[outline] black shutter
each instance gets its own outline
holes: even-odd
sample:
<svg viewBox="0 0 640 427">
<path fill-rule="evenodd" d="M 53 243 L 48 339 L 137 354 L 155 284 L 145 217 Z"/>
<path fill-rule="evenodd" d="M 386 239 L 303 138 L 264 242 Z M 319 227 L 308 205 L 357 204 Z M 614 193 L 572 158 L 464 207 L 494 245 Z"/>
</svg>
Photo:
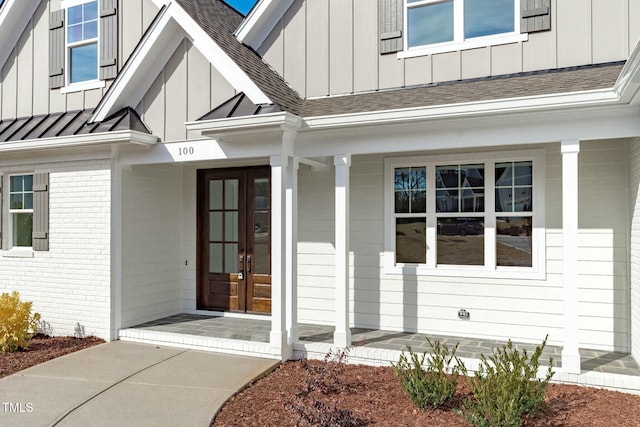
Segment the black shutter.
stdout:
<svg viewBox="0 0 640 427">
<path fill-rule="evenodd" d="M 49 173 L 39 173 L 34 175 L 33 192 L 33 223 L 32 246 L 34 251 L 49 251 Z"/>
<path fill-rule="evenodd" d="M 117 0 L 100 0 L 100 36 L 99 40 L 100 52 L 100 74 L 99 78 L 103 80 L 116 78 L 117 73 L 118 35 Z"/>
<path fill-rule="evenodd" d="M 379 49 L 381 54 L 397 52 L 403 50 L 403 28 L 404 20 L 403 18 L 404 0 L 378 0 L 379 4 Z"/>
<path fill-rule="evenodd" d="M 551 0 L 521 0 L 521 33 L 526 33 L 549 30 L 551 29 Z"/>
<path fill-rule="evenodd" d="M 65 10 L 58 10 L 50 13 L 49 38 L 49 85 L 51 89 L 58 88 L 65 85 L 64 67 L 65 65 L 65 51 L 64 26 Z"/>
</svg>

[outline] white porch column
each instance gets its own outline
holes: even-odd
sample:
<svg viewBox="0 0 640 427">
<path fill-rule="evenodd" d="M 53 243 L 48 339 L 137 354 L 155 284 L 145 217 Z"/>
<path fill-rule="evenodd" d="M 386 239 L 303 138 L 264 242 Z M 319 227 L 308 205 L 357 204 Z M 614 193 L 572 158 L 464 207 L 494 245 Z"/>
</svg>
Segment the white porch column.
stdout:
<svg viewBox="0 0 640 427">
<path fill-rule="evenodd" d="M 335 173 L 335 250 L 336 254 L 335 265 L 335 281 L 336 299 L 335 304 L 336 320 L 334 336 L 334 345 L 344 348 L 351 346 L 351 337 L 349 323 L 349 210 L 349 171 L 351 160 L 351 155 L 338 155 L 334 157 Z"/>
<path fill-rule="evenodd" d="M 291 347 L 297 341 L 298 337 L 297 302 L 297 235 L 298 209 L 297 205 L 298 199 L 298 175 L 299 161 L 295 157 L 291 159 L 291 165 L 287 168 L 286 175 L 286 261 L 286 325 L 288 333 L 288 342 Z"/>
<path fill-rule="evenodd" d="M 562 165 L 562 201 L 563 223 L 563 262 L 564 266 L 563 275 L 564 297 L 564 344 L 562 352 L 562 368 L 564 372 L 578 374 L 580 373 L 580 357 L 578 347 L 578 298 L 577 293 L 578 271 L 577 267 L 578 229 L 578 156 L 581 143 L 577 140 L 561 141 Z"/>
<path fill-rule="evenodd" d="M 287 278 L 287 226 L 286 222 L 287 216 L 287 178 L 290 158 L 286 156 L 272 156 L 270 160 L 271 168 L 271 201 L 272 205 L 271 216 L 272 238 L 271 247 L 272 254 L 271 261 L 271 276 L 272 284 L 271 289 L 272 293 L 271 298 L 271 315 L 272 325 L 270 335 L 271 352 L 285 360 L 291 358 L 292 350 L 288 343 L 288 339 L 286 330 Z"/>
<path fill-rule="evenodd" d="M 111 171 L 111 222 L 112 226 L 111 239 L 111 290 L 110 295 L 111 299 L 110 337 L 111 340 L 117 340 L 122 326 L 122 193 L 123 167 L 120 160 L 120 152 L 118 146 L 112 146 Z"/>
</svg>

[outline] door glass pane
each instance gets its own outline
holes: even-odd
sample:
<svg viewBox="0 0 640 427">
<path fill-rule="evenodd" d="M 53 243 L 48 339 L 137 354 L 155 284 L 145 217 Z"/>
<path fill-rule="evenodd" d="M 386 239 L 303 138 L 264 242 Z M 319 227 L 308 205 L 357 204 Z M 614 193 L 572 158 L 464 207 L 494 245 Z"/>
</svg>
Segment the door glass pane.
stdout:
<svg viewBox="0 0 640 427">
<path fill-rule="evenodd" d="M 210 207 L 209 205 L 210 210 L 218 210 L 222 209 L 223 203 L 222 204 L 223 188 L 223 180 L 211 180 L 209 183 L 209 193 L 210 203 L 209 201 Z"/>
<path fill-rule="evenodd" d="M 222 235 L 223 222 L 222 221 L 222 212 L 210 212 L 209 217 L 210 215 L 210 222 L 209 224 L 210 234 L 209 241 L 217 241 L 219 242 L 223 240 Z"/>
<path fill-rule="evenodd" d="M 254 186 L 255 197 L 254 206 L 255 209 L 269 209 L 269 178 L 263 178 L 261 179 L 256 179 Z"/>
<path fill-rule="evenodd" d="M 469 218 L 458 217 L 454 218 L 438 218 L 437 225 L 438 232 L 437 241 L 437 264 L 462 265 L 484 265 L 484 218 L 480 217 Z"/>
<path fill-rule="evenodd" d="M 396 218 L 396 263 L 426 263 L 426 218 Z"/>
<path fill-rule="evenodd" d="M 532 267 L 532 217 L 496 217 L 497 243 L 497 266 L 507 266 Z"/>
<path fill-rule="evenodd" d="M 266 275 L 269 274 L 269 244 L 256 244 L 254 248 L 254 254 L 253 272 L 256 274 L 262 274 Z"/>
<path fill-rule="evenodd" d="M 219 243 L 214 243 L 209 245 L 210 250 L 209 257 L 209 267 L 211 273 L 222 273 L 223 269 L 222 270 L 223 250 L 223 245 Z"/>
<path fill-rule="evenodd" d="M 233 179 L 231 180 L 225 180 L 225 203 L 224 205 L 225 209 L 238 209 L 238 195 L 239 183 L 237 179 Z"/>
<path fill-rule="evenodd" d="M 254 212 L 254 242 L 269 242 L 269 212 Z"/>
<path fill-rule="evenodd" d="M 225 241 L 238 241 L 238 212 L 225 212 L 225 226 L 224 224 L 225 231 L 224 235 L 225 237 Z"/>
<path fill-rule="evenodd" d="M 228 243 L 224 245 L 225 256 L 224 265 L 224 273 L 238 273 L 238 247 L 237 243 Z"/>
</svg>

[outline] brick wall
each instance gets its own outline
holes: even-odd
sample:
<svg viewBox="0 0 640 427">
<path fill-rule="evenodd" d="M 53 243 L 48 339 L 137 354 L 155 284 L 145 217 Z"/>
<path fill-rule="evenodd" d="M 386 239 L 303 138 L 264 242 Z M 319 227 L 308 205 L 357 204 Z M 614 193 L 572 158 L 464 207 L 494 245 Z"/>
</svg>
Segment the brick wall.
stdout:
<svg viewBox="0 0 640 427">
<path fill-rule="evenodd" d="M 72 335 L 79 324 L 85 333 L 108 339 L 110 334 L 110 267 L 111 201 L 110 184 L 111 176 L 109 160 L 48 164 L 33 166 L 23 166 L 19 169 L 3 167 L 0 172 L 6 176 L 12 173 L 50 172 L 50 250 L 46 252 L 34 252 L 32 257 L 11 257 L 12 251 L 2 251 L 0 255 L 0 292 L 19 291 L 23 300 L 34 301 L 34 308 L 51 327 L 55 335 Z M 8 227 L 8 220 L 5 209 L 4 227 Z M 4 207 L 8 205 L 5 191 Z"/>
</svg>

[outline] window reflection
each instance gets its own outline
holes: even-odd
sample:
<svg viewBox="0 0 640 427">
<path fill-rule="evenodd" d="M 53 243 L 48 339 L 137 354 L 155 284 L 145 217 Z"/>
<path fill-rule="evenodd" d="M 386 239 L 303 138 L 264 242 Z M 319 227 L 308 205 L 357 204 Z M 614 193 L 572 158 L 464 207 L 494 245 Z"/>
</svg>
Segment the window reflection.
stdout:
<svg viewBox="0 0 640 427">
<path fill-rule="evenodd" d="M 420 263 L 424 264 L 426 261 L 426 218 L 396 218 L 396 263 Z"/>
<path fill-rule="evenodd" d="M 437 264 L 460 265 L 484 265 L 484 217 L 478 217 L 468 218 L 462 217 L 439 217 L 437 223 L 438 236 L 437 241 Z"/>
<path fill-rule="evenodd" d="M 532 267 L 532 217 L 496 217 L 497 266 L 507 266 Z"/>
</svg>

